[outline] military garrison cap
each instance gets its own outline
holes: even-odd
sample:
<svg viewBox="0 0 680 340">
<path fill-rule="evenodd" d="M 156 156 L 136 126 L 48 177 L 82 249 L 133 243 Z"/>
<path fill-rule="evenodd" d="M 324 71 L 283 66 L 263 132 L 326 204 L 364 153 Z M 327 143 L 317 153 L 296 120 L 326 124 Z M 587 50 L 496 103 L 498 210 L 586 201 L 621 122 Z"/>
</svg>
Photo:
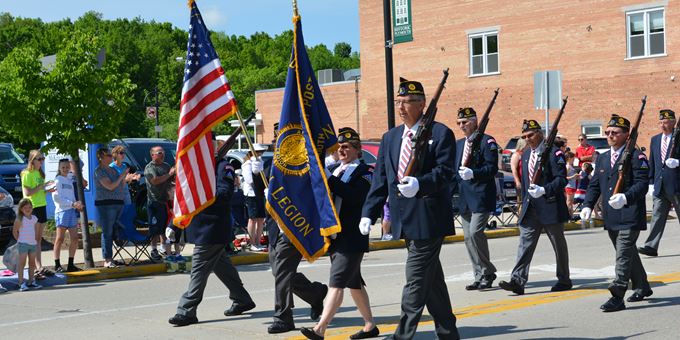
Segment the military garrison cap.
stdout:
<svg viewBox="0 0 680 340">
<path fill-rule="evenodd" d="M 353 129 L 349 127 L 343 127 L 338 130 L 338 142 L 343 143 L 343 142 L 356 141 L 360 141 L 360 137 L 358 133 Z"/>
<path fill-rule="evenodd" d="M 660 109 L 659 120 L 667 119 L 671 120 L 675 120 L 676 119 L 675 112 L 669 109 L 662 109 L 661 111 Z"/>
<path fill-rule="evenodd" d="M 416 95 L 424 95 L 424 89 L 421 83 L 416 81 L 410 81 L 404 78 L 400 77 L 400 82 L 397 96 Z"/>
<path fill-rule="evenodd" d="M 540 124 L 535 120 L 531 119 L 529 120 L 525 120 L 523 121 L 522 130 L 523 133 L 528 131 L 537 130 L 541 131 L 541 127 Z"/>
<path fill-rule="evenodd" d="M 612 114 L 612 115 L 607 125 L 607 127 L 617 127 L 621 128 L 625 130 L 629 130 L 631 125 L 629 120 L 616 114 Z"/>
<path fill-rule="evenodd" d="M 457 116 L 457 119 L 468 119 L 473 118 L 477 116 L 476 112 L 473 108 L 469 107 L 465 107 L 467 108 L 459 108 Z"/>
</svg>

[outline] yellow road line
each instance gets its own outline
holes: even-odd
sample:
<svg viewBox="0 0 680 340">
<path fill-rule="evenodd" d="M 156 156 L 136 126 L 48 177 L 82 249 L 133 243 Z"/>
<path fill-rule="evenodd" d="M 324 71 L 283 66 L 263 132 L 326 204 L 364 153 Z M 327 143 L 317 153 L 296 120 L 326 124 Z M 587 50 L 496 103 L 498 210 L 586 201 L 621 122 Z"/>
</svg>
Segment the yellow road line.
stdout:
<svg viewBox="0 0 680 340">
<path fill-rule="evenodd" d="M 497 313 L 557 302 L 576 299 L 588 296 L 610 293 L 607 289 L 599 289 L 586 287 L 562 292 L 551 292 L 543 294 L 538 294 L 534 296 L 525 296 L 497 301 L 489 303 L 459 308 L 454 310 L 457 319 L 462 319 L 477 316 Z M 360 326 L 352 326 L 329 329 L 326 332 L 325 339 L 335 340 L 336 339 L 346 339 L 352 334 L 363 328 Z M 652 286 L 662 285 L 680 281 L 680 272 L 675 272 L 666 274 L 651 276 L 648 278 Z M 382 335 L 392 333 L 396 330 L 398 323 L 398 317 L 393 321 L 378 325 Z M 422 326 L 431 325 L 434 323 L 430 316 L 423 315 L 423 320 L 417 325 Z M 286 338 L 290 340 L 307 339 L 302 335 Z"/>
</svg>

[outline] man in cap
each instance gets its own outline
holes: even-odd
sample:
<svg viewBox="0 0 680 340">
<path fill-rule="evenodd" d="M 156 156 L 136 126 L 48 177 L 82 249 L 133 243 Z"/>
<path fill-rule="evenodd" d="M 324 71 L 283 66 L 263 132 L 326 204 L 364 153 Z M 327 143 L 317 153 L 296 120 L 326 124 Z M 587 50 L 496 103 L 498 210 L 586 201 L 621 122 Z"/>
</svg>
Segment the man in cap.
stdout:
<svg viewBox="0 0 680 340">
<path fill-rule="evenodd" d="M 481 141 L 477 150 L 473 150 L 472 142 L 478 133 L 477 114 L 473 108 L 462 108 L 458 111 L 457 124 L 465 137 L 460 139 L 456 142 L 456 165 L 459 169 L 456 178 L 460 198 L 457 203 L 462 221 L 465 243 L 473 267 L 474 277 L 474 282 L 466 286 L 465 290 L 489 289 L 496 278 L 496 267 L 491 263 L 487 239 L 484 231 L 491 213 L 496 209 L 496 188 L 495 177 L 498 171 L 498 147 L 494 138 L 485 134 L 481 137 Z"/>
<path fill-rule="evenodd" d="M 678 152 L 672 149 L 672 136 L 674 127 L 676 123 L 676 119 L 674 111 L 667 109 L 662 109 L 659 115 L 659 125 L 661 133 L 651 138 L 649 164 L 651 180 L 654 184 L 653 201 L 653 208 L 650 232 L 645 243 L 644 247 L 637 248 L 639 253 L 649 256 L 657 256 L 659 246 L 665 227 L 669 212 L 672 206 L 679 212 L 680 207 L 680 172 L 678 168 L 679 160 L 672 157 L 673 152 Z"/>
<path fill-rule="evenodd" d="M 646 297 L 651 296 L 652 292 L 643 266 L 636 248 L 636 242 L 641 230 L 646 230 L 646 201 L 645 196 L 648 189 L 648 180 L 649 166 L 646 156 L 638 150 L 634 150 L 628 169 L 624 169 L 626 178 L 620 192 L 612 193 L 618 181 L 617 170 L 622 165 L 620 158 L 624 151 L 630 128 L 630 122 L 626 119 L 613 114 L 605 131 L 610 149 L 597 158 L 595 170 L 587 191 L 585 201 L 580 216 L 583 220 L 588 220 L 598 199 L 602 197 L 603 207 L 602 211 L 606 230 L 616 251 L 615 278 L 608 288 L 612 296 L 609 300 L 600 307 L 604 312 L 612 312 L 625 309 L 624 297 L 630 280 L 635 293 L 626 300 L 630 302 L 642 301 Z"/>
<path fill-rule="evenodd" d="M 566 176 L 566 162 L 564 152 L 554 145 L 548 154 L 549 158 L 544 167 L 540 168 L 540 157 L 546 147 L 542 130 L 537 121 L 533 120 L 524 120 L 521 138 L 526 140 L 530 150 L 526 150 L 522 155 L 522 174 L 521 187 L 523 200 L 521 213 L 518 221 L 520 232 L 520 238 L 517 262 L 512 272 L 510 282 L 500 281 L 499 286 L 518 295 L 524 295 L 524 287 L 528 280 L 530 264 L 541 232 L 545 231 L 551 242 L 556 256 L 556 271 L 558 282 L 552 287 L 550 291 L 564 291 L 572 288 L 569 271 L 568 249 L 564 233 L 564 224 L 569 217 L 564 190 L 567 183 Z M 540 174 L 535 183 L 533 179 L 538 170 Z"/>
<path fill-rule="evenodd" d="M 424 162 L 419 173 L 406 175 L 405 171 L 412 156 L 412 140 L 421 125 L 425 105 L 425 94 L 421 83 L 401 78 L 395 106 L 404 124 L 389 130 L 383 135 L 372 182 L 363 210 L 359 227 L 363 234 L 369 234 L 371 224 L 380 216 L 385 202 L 388 198 L 392 225 L 400 227 L 406 242 L 408 253 L 405 269 L 407 282 L 403 289 L 400 320 L 393 339 L 413 339 L 425 305 L 434 320 L 436 333 L 439 339 L 458 339 L 459 337 L 439 256 L 444 237 L 454 234 L 450 186 L 453 179 L 456 153 L 454 134 L 449 128 L 438 122 L 433 123 Z"/>
</svg>

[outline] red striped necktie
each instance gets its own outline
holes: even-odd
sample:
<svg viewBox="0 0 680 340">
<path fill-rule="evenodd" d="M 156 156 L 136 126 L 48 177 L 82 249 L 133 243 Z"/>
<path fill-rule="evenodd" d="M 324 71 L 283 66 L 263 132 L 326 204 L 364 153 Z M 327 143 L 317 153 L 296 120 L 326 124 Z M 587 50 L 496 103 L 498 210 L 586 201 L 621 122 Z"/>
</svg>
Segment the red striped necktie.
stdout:
<svg viewBox="0 0 680 340">
<path fill-rule="evenodd" d="M 403 177 L 411 157 L 412 147 L 411 143 L 413 134 L 410 130 L 406 135 L 401 150 L 399 162 L 398 175 L 398 180 L 401 181 Z"/>
</svg>

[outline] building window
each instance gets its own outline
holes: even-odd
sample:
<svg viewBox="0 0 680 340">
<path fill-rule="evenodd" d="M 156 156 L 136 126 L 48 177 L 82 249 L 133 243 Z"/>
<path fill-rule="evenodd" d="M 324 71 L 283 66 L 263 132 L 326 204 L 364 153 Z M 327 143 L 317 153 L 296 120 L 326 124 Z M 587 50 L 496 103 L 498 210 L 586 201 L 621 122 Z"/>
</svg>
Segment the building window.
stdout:
<svg viewBox="0 0 680 340">
<path fill-rule="evenodd" d="M 603 136 L 602 129 L 602 125 L 599 123 L 589 123 L 587 124 L 582 124 L 581 129 L 582 129 L 582 133 L 589 137 L 594 136 Z"/>
<path fill-rule="evenodd" d="M 499 73 L 498 33 L 497 31 L 493 31 L 471 35 L 469 35 L 470 65 L 470 76 L 497 74 Z"/>
<path fill-rule="evenodd" d="M 642 10 L 626 12 L 627 28 L 627 58 L 633 58 L 648 57 L 652 56 L 665 55 L 665 13 L 664 8 L 654 8 Z"/>
</svg>

